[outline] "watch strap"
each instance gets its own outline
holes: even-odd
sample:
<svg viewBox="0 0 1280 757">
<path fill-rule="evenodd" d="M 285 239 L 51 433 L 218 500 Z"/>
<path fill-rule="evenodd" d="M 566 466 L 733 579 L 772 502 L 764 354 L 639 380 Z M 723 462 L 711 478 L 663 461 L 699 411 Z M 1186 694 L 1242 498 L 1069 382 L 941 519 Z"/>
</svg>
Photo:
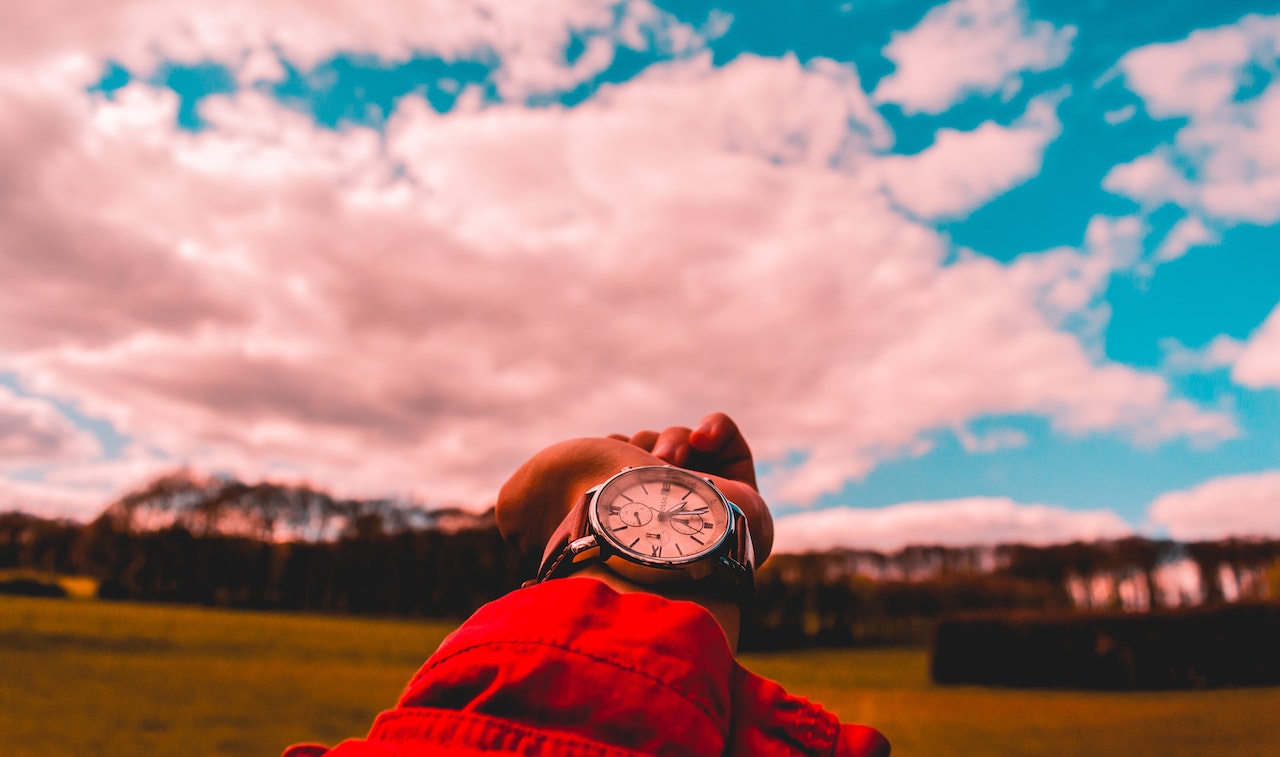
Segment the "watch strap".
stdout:
<svg viewBox="0 0 1280 757">
<path fill-rule="evenodd" d="M 590 527 L 588 507 L 592 491 L 584 493 L 566 515 L 552 535 L 546 547 L 534 582 L 539 582 L 562 575 L 572 563 L 569 545 L 573 542 L 590 534 Z"/>
<path fill-rule="evenodd" d="M 736 542 L 731 553 L 722 556 L 721 560 L 732 573 L 736 583 L 744 584 L 748 593 L 754 594 L 754 581 L 755 563 L 754 546 L 749 530 L 747 519 L 741 508 L 731 502 L 730 506 L 735 514 L 736 524 L 735 532 Z"/>
</svg>

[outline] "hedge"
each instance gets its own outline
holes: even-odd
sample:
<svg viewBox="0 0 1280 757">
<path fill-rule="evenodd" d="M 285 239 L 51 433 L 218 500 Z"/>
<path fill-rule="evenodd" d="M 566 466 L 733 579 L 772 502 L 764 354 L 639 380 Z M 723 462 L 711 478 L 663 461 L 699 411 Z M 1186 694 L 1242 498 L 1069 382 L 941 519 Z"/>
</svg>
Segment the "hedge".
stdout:
<svg viewBox="0 0 1280 757">
<path fill-rule="evenodd" d="M 1117 690 L 1202 688 L 1280 684 L 1280 603 L 1256 603 L 1133 614 L 1112 613 L 1053 616 L 1023 612 L 972 614 L 940 619 L 933 639 L 931 666 L 934 681 L 943 684 L 967 684 L 1021 687 L 1055 687 Z"/>
</svg>

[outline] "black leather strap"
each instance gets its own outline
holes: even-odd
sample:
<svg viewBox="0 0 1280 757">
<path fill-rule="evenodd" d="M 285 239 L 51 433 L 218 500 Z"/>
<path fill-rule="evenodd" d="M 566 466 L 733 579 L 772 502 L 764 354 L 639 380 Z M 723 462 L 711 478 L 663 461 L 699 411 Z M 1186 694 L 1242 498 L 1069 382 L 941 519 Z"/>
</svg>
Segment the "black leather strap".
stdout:
<svg viewBox="0 0 1280 757">
<path fill-rule="evenodd" d="M 562 575 L 571 564 L 566 562 L 569 554 L 567 548 L 570 543 L 589 534 L 589 520 L 588 505 L 590 498 L 590 492 L 586 492 L 570 510 L 552 535 L 544 552 L 535 581 L 539 582 Z"/>
</svg>

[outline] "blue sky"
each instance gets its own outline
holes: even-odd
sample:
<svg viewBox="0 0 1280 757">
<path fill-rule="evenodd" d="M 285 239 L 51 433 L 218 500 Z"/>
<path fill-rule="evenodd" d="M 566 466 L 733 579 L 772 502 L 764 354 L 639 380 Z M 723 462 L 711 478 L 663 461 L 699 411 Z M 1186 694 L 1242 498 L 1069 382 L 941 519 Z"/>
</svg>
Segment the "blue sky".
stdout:
<svg viewBox="0 0 1280 757">
<path fill-rule="evenodd" d="M 1266 3 L 1105 3 L 956 0 L 950 3 L 566 3 L 532 11 L 464 3 L 436 12 L 397 2 L 372 11 L 354 3 L 194 3 L 179 17 L 160 3 L 140 2 L 131 17 L 106 7 L 76 24 L 34 12 L 0 58 L 0 149 L 15 178 L 0 204 L 0 269 L 9 280 L 0 338 L 0 506 L 87 518 L 124 490 L 179 464 L 212 473 L 308 480 L 345 492 L 482 508 L 522 458 L 560 438 L 693 422 L 712 409 L 733 413 L 754 443 L 785 548 L 1088 538 L 1134 532 L 1190 538 L 1280 533 L 1280 147 L 1280 18 Z"/>
</svg>

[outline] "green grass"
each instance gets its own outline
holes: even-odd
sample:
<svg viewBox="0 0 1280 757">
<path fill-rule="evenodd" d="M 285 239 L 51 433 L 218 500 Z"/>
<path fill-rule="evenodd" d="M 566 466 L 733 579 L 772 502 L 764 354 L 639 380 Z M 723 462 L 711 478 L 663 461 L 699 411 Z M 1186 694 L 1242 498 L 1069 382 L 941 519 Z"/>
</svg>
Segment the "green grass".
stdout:
<svg viewBox="0 0 1280 757">
<path fill-rule="evenodd" d="M 0 597 L 0 753 L 9 757 L 72 755 L 278 755 L 287 743 L 299 741 L 330 743 L 365 733 L 378 712 L 392 706 L 410 677 L 453 627 L 436 622 L 410 622 L 222 611 L 197 608 Z"/>
<path fill-rule="evenodd" d="M 0 597 L 0 754 L 9 757 L 76 755 L 277 755 L 288 742 L 313 741 L 330 744 L 365 733 L 378 712 L 393 705 L 405 683 L 451 629 L 450 624 L 221 611 L 196 608 Z M 1050 692 L 935 686 L 928 681 L 926 654 L 920 650 L 842 650 L 747 656 L 746 666 L 781 682 L 792 692 L 822 703 L 846 720 L 874 724 L 890 737 L 897 755 L 1123 754 L 1127 755 L 1280 754 L 1280 688 L 1141 694 Z"/>
</svg>

